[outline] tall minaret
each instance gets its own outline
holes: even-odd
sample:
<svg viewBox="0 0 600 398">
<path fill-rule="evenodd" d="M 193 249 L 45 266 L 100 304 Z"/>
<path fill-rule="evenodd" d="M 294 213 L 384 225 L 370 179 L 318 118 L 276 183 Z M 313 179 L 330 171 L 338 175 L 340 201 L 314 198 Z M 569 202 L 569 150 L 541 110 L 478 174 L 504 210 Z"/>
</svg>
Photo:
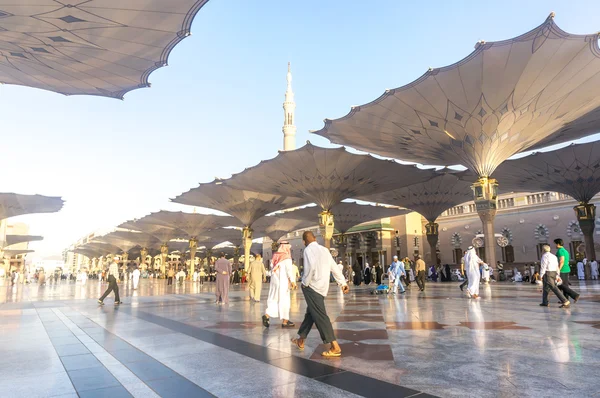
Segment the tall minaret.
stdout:
<svg viewBox="0 0 600 398">
<path fill-rule="evenodd" d="M 296 133 L 296 126 L 294 125 L 295 109 L 296 105 L 294 101 L 294 96 L 291 84 L 292 81 L 291 66 L 288 61 L 287 84 L 287 88 L 283 105 L 284 113 L 284 124 L 282 129 L 284 136 L 284 151 L 287 151 L 296 149 L 295 137 Z"/>
</svg>

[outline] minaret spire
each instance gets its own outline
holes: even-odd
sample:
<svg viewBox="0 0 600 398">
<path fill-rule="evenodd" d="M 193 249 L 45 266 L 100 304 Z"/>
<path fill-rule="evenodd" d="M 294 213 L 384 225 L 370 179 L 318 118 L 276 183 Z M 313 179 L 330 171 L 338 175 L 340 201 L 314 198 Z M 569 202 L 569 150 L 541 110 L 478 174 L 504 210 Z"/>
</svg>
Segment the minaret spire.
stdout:
<svg viewBox="0 0 600 398">
<path fill-rule="evenodd" d="M 283 104 L 284 114 L 284 124 L 282 129 L 284 136 L 284 151 L 287 151 L 296 149 L 295 137 L 296 133 L 296 126 L 294 125 L 295 113 L 295 109 L 296 105 L 294 101 L 294 94 L 292 90 L 292 84 L 291 63 L 288 61 L 288 70 L 286 78 L 287 80 L 287 89 L 285 95 L 285 100 Z"/>
</svg>

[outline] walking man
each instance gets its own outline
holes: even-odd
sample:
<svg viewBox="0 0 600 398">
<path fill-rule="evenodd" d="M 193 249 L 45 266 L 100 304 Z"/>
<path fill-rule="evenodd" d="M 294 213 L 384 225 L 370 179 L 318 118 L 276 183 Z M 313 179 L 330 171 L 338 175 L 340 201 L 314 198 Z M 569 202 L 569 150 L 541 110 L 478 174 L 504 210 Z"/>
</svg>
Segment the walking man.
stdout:
<svg viewBox="0 0 600 398">
<path fill-rule="evenodd" d="M 557 248 L 556 257 L 558 258 L 560 273 L 560 278 L 562 279 L 562 283 L 559 288 L 567 299 L 571 298 L 576 304 L 579 299 L 580 294 L 570 288 L 569 275 L 571 271 L 569 263 L 570 261 L 570 255 L 568 251 L 563 247 L 563 239 L 555 239 L 554 242 Z"/>
<path fill-rule="evenodd" d="M 415 266 L 415 271 L 417 272 L 416 281 L 417 284 L 419 288 L 422 293 L 425 289 L 426 271 L 426 265 L 421 255 L 417 255 L 417 258 Z"/>
<path fill-rule="evenodd" d="M 135 267 L 134 271 L 132 273 L 132 277 L 133 289 L 136 291 L 139 283 L 141 273 L 138 267 Z"/>
<path fill-rule="evenodd" d="M 314 323 L 320 334 L 321 339 L 325 344 L 330 343 L 330 349 L 322 353 L 322 356 L 328 358 L 341 356 L 342 351 L 336 339 L 331 322 L 326 311 L 324 300 L 328 293 L 330 273 L 332 273 L 336 281 L 341 287 L 343 293 L 346 294 L 350 291 L 347 282 L 334 261 L 328 249 L 318 244 L 313 233 L 309 231 L 305 231 L 302 238 L 305 246 L 304 253 L 304 271 L 302 279 L 302 288 L 307 305 L 307 312 L 298 332 L 298 337 L 291 340 L 300 350 L 304 349 L 305 340 Z"/>
<path fill-rule="evenodd" d="M 401 288 L 400 293 L 403 294 L 405 293 L 405 289 L 401 281 L 402 277 L 406 275 L 404 267 L 404 263 L 398 260 L 398 256 L 394 256 L 393 259 L 394 260 L 391 264 L 388 271 L 389 279 L 390 283 L 394 284 L 393 290 L 393 294 L 397 294 L 398 288 Z"/>
<path fill-rule="evenodd" d="M 216 298 L 215 304 L 228 304 L 228 296 L 231 273 L 232 273 L 232 266 L 230 262 L 225 258 L 225 254 L 221 251 L 220 258 L 215 262 L 216 280 L 216 288 L 215 292 Z"/>
<path fill-rule="evenodd" d="M 260 299 L 262 287 L 262 283 L 266 281 L 266 271 L 264 265 L 262 261 L 262 257 L 260 253 L 256 253 L 254 256 L 254 261 L 249 264 L 248 272 L 249 288 L 249 293 L 251 302 L 260 302 Z"/>
<path fill-rule="evenodd" d="M 109 267 L 107 280 L 108 282 L 108 288 L 100 298 L 97 302 L 101 305 L 104 305 L 104 299 L 113 291 L 115 299 L 114 304 L 117 305 L 121 304 L 119 293 L 118 282 L 119 269 L 118 268 L 118 257 L 113 257 L 113 260 Z"/>
<path fill-rule="evenodd" d="M 551 289 L 562 303 L 560 308 L 570 308 L 570 303 L 561 292 L 556 285 L 556 280 L 559 272 L 559 265 L 557 257 L 549 251 L 551 250 L 550 245 L 544 245 L 542 249 L 544 253 L 541 259 L 541 269 L 540 274 L 543 281 L 543 298 L 540 306 L 547 307 L 549 306 L 548 299 L 548 293 Z"/>
<path fill-rule="evenodd" d="M 466 286 L 468 286 L 468 279 L 467 275 L 465 271 L 465 262 L 466 252 L 467 251 L 463 252 L 463 256 L 461 259 L 461 273 L 464 279 L 463 283 L 462 283 L 459 287 L 462 292 L 464 288 Z"/>
</svg>

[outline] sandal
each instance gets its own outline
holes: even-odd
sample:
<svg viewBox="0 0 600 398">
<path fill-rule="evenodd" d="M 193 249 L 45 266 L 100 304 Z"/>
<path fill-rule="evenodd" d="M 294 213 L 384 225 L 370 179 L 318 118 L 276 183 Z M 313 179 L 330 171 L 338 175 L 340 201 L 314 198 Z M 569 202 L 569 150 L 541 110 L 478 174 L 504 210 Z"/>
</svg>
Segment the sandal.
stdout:
<svg viewBox="0 0 600 398">
<path fill-rule="evenodd" d="M 281 327 L 284 328 L 292 328 L 296 326 L 293 322 L 289 321 L 288 322 L 284 324 L 282 323 Z"/>
<path fill-rule="evenodd" d="M 263 315 L 262 318 L 262 323 L 264 327 L 269 328 L 270 324 L 269 319 L 270 318 L 265 315 Z"/>
<path fill-rule="evenodd" d="M 341 357 L 341 351 L 337 352 L 336 352 L 329 350 L 324 352 L 321 355 L 324 357 L 328 358 L 332 358 Z"/>
<path fill-rule="evenodd" d="M 294 345 L 300 350 L 304 350 L 304 341 L 301 342 L 301 339 L 297 338 L 294 338 L 291 340 Z"/>
</svg>

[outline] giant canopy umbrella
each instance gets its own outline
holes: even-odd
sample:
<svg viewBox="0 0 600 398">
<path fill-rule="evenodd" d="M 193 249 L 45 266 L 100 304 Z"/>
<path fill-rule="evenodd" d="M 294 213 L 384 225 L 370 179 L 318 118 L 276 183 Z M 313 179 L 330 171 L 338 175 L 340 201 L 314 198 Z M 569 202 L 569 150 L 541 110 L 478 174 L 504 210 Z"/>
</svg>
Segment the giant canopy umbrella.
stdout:
<svg viewBox="0 0 600 398">
<path fill-rule="evenodd" d="M 237 189 L 224 185 L 222 180 L 216 180 L 210 183 L 202 184 L 197 187 L 176 197 L 172 201 L 178 203 L 218 210 L 237 218 L 243 226 L 242 232 L 245 255 L 245 270 L 249 265 L 249 256 L 253 233 L 252 226 L 255 221 L 271 213 L 306 204 L 304 199 L 289 197 L 273 193 L 261 193 L 251 189 Z"/>
<path fill-rule="evenodd" d="M 60 211 L 62 209 L 64 202 L 60 197 L 53 197 L 38 195 L 25 195 L 13 193 L 0 193 L 0 220 L 16 216 L 35 213 L 52 213 Z"/>
<path fill-rule="evenodd" d="M 325 127 L 315 133 L 338 143 L 381 155 L 419 163 L 449 165 L 462 164 L 476 173 L 480 180 L 473 185 L 475 198 L 484 229 L 487 246 L 494 246 L 493 220 L 496 214 L 497 182 L 489 178 L 497 167 L 510 156 L 525 150 L 575 139 L 590 133 L 591 126 L 563 133 L 570 124 L 580 124 L 577 119 L 584 118 L 600 106 L 600 51 L 597 34 L 587 35 L 575 35 L 564 32 L 555 24 L 552 13 L 544 23 L 529 32 L 512 39 L 496 42 L 479 42 L 472 53 L 461 61 L 443 68 L 431 69 L 416 81 L 399 88 L 388 90 L 376 100 L 363 106 L 354 107 L 348 115 L 336 120 L 325 120 Z M 489 263 L 496 261 L 494 250 L 485 253 Z M 600 128 L 600 120 L 594 118 L 592 124 Z"/>
<path fill-rule="evenodd" d="M 379 194 L 363 196 L 357 199 L 373 202 L 405 207 L 420 213 L 428 222 L 426 225 L 426 234 L 428 242 L 430 246 L 432 261 L 437 261 L 436 254 L 436 250 L 439 233 L 439 226 L 435 221 L 443 212 L 455 206 L 468 201 L 472 197 L 471 184 L 466 181 L 458 179 L 466 173 L 441 172 L 439 176 L 423 183 L 413 185 L 399 189 Z"/>
<path fill-rule="evenodd" d="M 76 247 L 76 248 L 72 250 L 73 253 L 80 254 L 86 257 L 91 261 L 95 258 L 100 257 L 103 255 L 101 251 L 92 248 Z"/>
<path fill-rule="evenodd" d="M 112 255 L 116 254 L 121 250 L 119 247 L 112 244 L 98 241 L 91 241 L 78 247 L 78 249 L 84 249 L 89 251 L 93 251 L 102 256 Z"/>
<path fill-rule="evenodd" d="M 5 237 L 4 247 L 8 247 L 17 244 L 43 240 L 43 236 L 25 235 L 14 235 L 10 234 Z"/>
<path fill-rule="evenodd" d="M 112 236 L 119 239 L 131 242 L 136 246 L 139 246 L 140 266 L 144 268 L 147 257 L 149 253 L 149 248 L 158 243 L 159 243 L 159 239 L 154 236 L 144 232 L 119 230 L 112 233 Z M 132 250 L 129 249 L 130 255 Z"/>
<path fill-rule="evenodd" d="M 64 202 L 60 197 L 53 197 L 38 195 L 27 195 L 12 193 L 0 193 L 0 221 L 11 217 L 36 213 L 51 213 L 60 211 L 62 209 Z M 2 234 L 0 237 L 0 244 L 6 247 L 5 238 Z"/>
<path fill-rule="evenodd" d="M 166 269 L 165 268 L 166 263 L 169 252 L 169 241 L 177 238 L 181 238 L 184 233 L 177 229 L 160 224 L 155 224 L 147 215 L 141 219 L 132 221 L 128 221 L 118 226 L 120 228 L 143 232 L 153 236 L 161 242 L 160 248 L 161 252 L 161 273 L 165 274 Z"/>
<path fill-rule="evenodd" d="M 154 70 L 167 65 L 170 52 L 179 42 L 189 35 L 192 22 L 196 14 L 209 0 L 130 0 L 126 1 L 98 0 L 60 2 L 55 0 L 15 1 L 1 0 L 0 5 L 0 83 L 34 87 L 67 95 L 95 95 L 121 99 L 128 91 L 149 86 L 148 77 Z"/>
<path fill-rule="evenodd" d="M 304 204 L 315 203 L 323 209 L 319 215 L 319 224 L 324 230 L 325 246 L 329 248 L 334 229 L 334 216 L 331 212 L 332 207 L 345 199 L 373 193 L 377 193 L 424 181 L 434 177 L 434 170 L 424 170 L 412 165 L 403 165 L 391 160 L 383 160 L 367 155 L 350 154 L 345 148 L 324 148 L 315 146 L 308 142 L 304 147 L 291 151 L 280 151 L 275 158 L 261 162 L 256 166 L 249 168 L 224 182 L 229 186 L 240 189 L 251 189 L 261 192 L 267 192 L 287 196 L 304 198 Z"/>
<path fill-rule="evenodd" d="M 236 218 L 231 216 L 220 216 L 216 215 L 179 212 L 172 212 L 163 210 L 144 217 L 144 221 L 150 223 L 155 223 L 158 225 L 162 225 L 176 229 L 185 233 L 187 239 L 189 239 L 190 258 L 194 258 L 198 245 L 198 237 L 208 230 L 231 226 L 242 226 Z M 190 273 L 194 273 L 194 264 L 192 261 Z"/>
<path fill-rule="evenodd" d="M 345 259 L 347 245 L 346 234 L 351 228 L 363 223 L 379 219 L 393 217 L 407 214 L 409 210 L 394 207 L 376 206 L 368 204 L 359 204 L 355 202 L 341 202 L 331 207 L 330 211 L 335 220 L 335 228 L 340 234 L 338 241 L 339 256 L 343 259 Z M 301 220 L 311 221 L 315 219 L 315 215 L 319 214 L 319 208 L 311 206 L 283 213 L 286 218 L 297 218 Z"/>
<path fill-rule="evenodd" d="M 304 209 L 298 209 L 263 217 L 253 224 L 253 229 L 263 235 L 276 242 L 284 236 L 289 233 L 296 230 L 305 228 L 316 225 L 315 217 L 319 212 L 313 212 L 310 218 L 306 219 L 301 216 L 296 214 Z"/>
<path fill-rule="evenodd" d="M 127 265 L 129 253 L 129 251 L 138 245 L 138 243 L 123 237 L 115 231 L 99 237 L 94 238 L 93 242 L 95 241 L 107 243 L 111 244 L 118 247 L 122 252 L 122 257 L 123 265 Z"/>
<path fill-rule="evenodd" d="M 232 246 L 237 248 L 234 256 L 236 264 L 240 254 L 240 248 L 245 243 L 240 229 L 234 228 L 216 228 L 216 229 L 205 231 L 203 235 L 198 237 L 198 245 L 206 248 L 209 257 L 219 250 L 213 250 L 215 246 L 224 245 Z"/>
<path fill-rule="evenodd" d="M 584 236 L 586 257 L 590 260 L 596 259 L 594 244 L 594 232 L 596 216 L 596 206 L 590 202 L 594 196 L 600 192 L 600 141 L 579 144 L 575 144 L 556 150 L 545 152 L 539 152 L 514 160 L 508 160 L 498 167 L 494 173 L 494 177 L 502 180 L 505 188 L 512 191 L 528 192 L 545 190 L 562 193 L 571 196 L 580 203 L 574 209 Z M 585 271 L 589 278 L 590 269 L 588 264 Z"/>
</svg>

